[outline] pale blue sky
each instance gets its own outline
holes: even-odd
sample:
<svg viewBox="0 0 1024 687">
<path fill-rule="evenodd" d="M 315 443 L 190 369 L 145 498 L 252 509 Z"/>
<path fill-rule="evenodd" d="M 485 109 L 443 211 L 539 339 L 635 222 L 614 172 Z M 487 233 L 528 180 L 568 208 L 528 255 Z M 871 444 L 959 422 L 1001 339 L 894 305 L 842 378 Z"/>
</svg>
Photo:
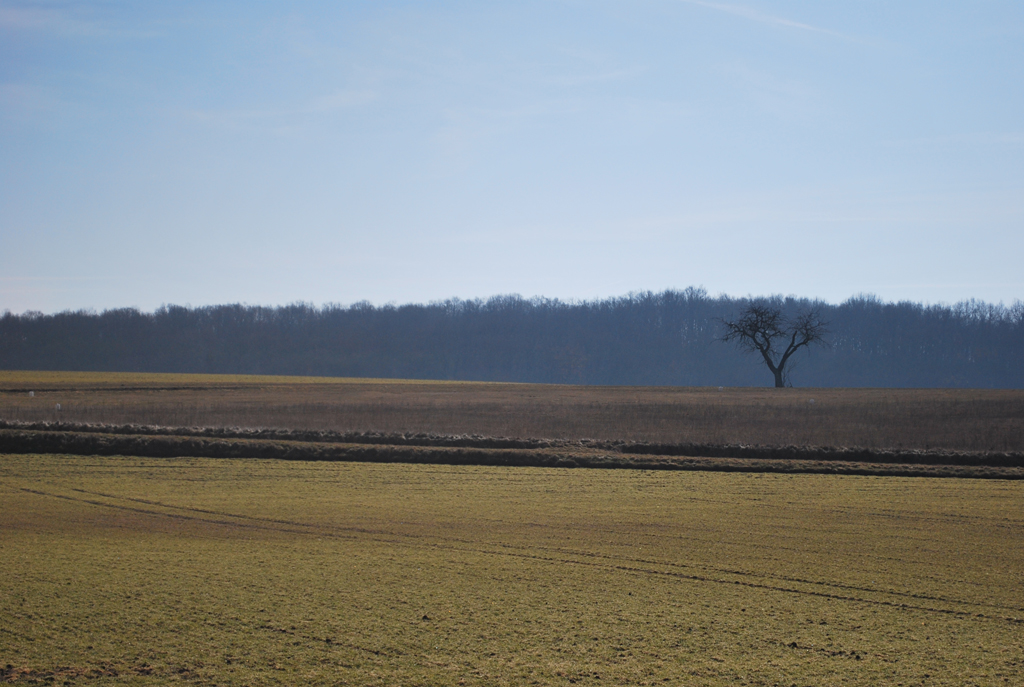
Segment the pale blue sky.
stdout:
<svg viewBox="0 0 1024 687">
<path fill-rule="evenodd" d="M 840 301 L 860 292 L 933 303 L 975 298 L 1008 302 L 1024 297 L 1024 6 L 1019 2 L 592 0 L 518 0 L 514 2 L 0 2 L 0 311 L 159 306 L 163 304 L 417 302 L 508 293 L 578 300 L 694 285 L 733 295 L 783 293 Z"/>
</svg>

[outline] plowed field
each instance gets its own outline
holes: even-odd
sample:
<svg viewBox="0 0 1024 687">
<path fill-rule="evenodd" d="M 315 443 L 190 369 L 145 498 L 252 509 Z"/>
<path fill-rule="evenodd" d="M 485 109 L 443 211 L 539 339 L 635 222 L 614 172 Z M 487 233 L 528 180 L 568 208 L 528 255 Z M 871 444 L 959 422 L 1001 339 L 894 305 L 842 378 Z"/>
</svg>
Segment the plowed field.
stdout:
<svg viewBox="0 0 1024 687">
<path fill-rule="evenodd" d="M 43 372 L 0 372 L 0 420 L 153 425 L 177 427 L 268 427 L 346 432 L 417 433 L 576 440 L 586 439 L 681 443 L 744 444 L 1024 452 L 1024 390 L 946 389 L 824 389 L 609 387 L 526 384 L 207 375 Z"/>
</svg>

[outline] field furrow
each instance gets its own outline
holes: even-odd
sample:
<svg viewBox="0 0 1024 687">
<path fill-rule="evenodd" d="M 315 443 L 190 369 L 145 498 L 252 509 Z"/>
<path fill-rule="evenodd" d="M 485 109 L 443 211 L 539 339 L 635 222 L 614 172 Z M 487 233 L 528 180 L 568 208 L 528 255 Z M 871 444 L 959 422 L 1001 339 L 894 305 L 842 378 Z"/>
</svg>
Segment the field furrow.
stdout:
<svg viewBox="0 0 1024 687">
<path fill-rule="evenodd" d="M 1024 483 L 1018 481 L 415 465 L 228 459 L 27 455 L 0 455 L 0 650 L 1 680 L 112 684 L 161 684 L 182 680 L 198 684 L 686 684 L 733 685 L 1019 684 L 1024 662 Z"/>
</svg>

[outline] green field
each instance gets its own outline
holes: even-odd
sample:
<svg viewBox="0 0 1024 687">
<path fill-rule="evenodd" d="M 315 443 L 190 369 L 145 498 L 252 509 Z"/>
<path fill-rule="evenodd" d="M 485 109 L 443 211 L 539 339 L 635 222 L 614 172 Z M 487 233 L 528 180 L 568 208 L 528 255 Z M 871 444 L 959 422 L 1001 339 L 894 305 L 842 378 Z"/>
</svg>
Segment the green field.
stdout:
<svg viewBox="0 0 1024 687">
<path fill-rule="evenodd" d="M 251 460 L 105 458 L 44 455 L 0 455 L 0 663 L 3 680 L 87 684 L 205 684 L 498 685 L 639 684 L 750 685 L 1024 685 L 1024 482 L 988 480 L 318 463 Z"/>
</svg>

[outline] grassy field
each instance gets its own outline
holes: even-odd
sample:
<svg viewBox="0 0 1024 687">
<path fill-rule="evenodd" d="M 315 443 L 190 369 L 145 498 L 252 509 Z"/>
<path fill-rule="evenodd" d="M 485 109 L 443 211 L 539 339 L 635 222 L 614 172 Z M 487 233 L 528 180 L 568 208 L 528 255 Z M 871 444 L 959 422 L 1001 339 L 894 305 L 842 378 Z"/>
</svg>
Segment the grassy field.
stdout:
<svg viewBox="0 0 1024 687">
<path fill-rule="evenodd" d="M 1024 451 L 1024 390 L 947 390 L 606 387 L 312 378 L 90 373 L 0 372 L 0 419 L 178 426 L 273 427 L 340 431 L 417 432 L 562 439 L 597 439 L 653 442 L 833 446 L 994 451 Z"/>
<path fill-rule="evenodd" d="M 0 680 L 91 684 L 263 684 L 440 685 L 1019 685 L 1024 682 L 1024 482 L 826 476 L 316 463 L 257 460 L 6 455 L 0 466 Z"/>
</svg>

